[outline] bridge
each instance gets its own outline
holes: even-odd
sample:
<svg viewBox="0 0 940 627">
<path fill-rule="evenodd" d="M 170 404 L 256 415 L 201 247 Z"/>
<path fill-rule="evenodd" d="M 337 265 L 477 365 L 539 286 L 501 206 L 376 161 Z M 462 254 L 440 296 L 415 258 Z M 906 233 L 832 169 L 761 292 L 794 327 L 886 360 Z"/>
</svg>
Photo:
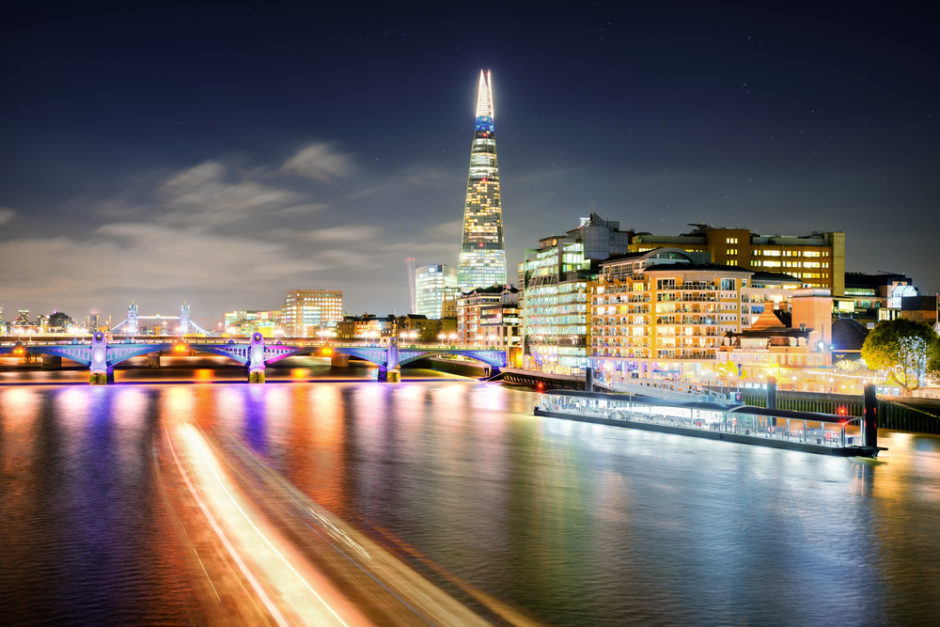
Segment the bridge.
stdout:
<svg viewBox="0 0 940 627">
<path fill-rule="evenodd" d="M 370 362 L 379 367 L 379 380 L 399 382 L 401 366 L 430 356 L 460 356 L 482 362 L 490 366 L 493 374 L 507 366 L 507 356 L 505 350 L 482 347 L 467 347 L 423 345 L 400 346 L 396 338 L 392 338 L 387 345 L 339 344 L 267 344 L 261 333 L 254 333 L 247 342 L 204 341 L 187 343 L 171 342 L 121 342 L 109 343 L 104 333 L 97 331 L 92 337 L 90 343 L 79 342 L 0 346 L 0 354 L 39 355 L 51 358 L 60 365 L 63 358 L 89 367 L 91 384 L 105 384 L 114 382 L 114 366 L 134 357 L 165 352 L 175 353 L 192 351 L 222 355 L 246 366 L 248 370 L 248 381 L 252 383 L 264 383 L 266 366 L 293 355 L 308 354 L 322 350 L 328 350 L 335 363 L 337 357 L 354 358 Z"/>
<path fill-rule="evenodd" d="M 126 318 L 109 330 L 112 334 L 117 333 L 129 337 L 138 335 L 141 321 L 147 321 L 162 326 L 174 322 L 178 325 L 175 331 L 180 335 L 186 335 L 194 333 L 210 336 L 214 334 L 204 329 L 191 319 L 190 306 L 185 303 L 181 306 L 179 316 L 158 314 L 150 315 L 140 315 L 136 304 L 132 302 L 129 306 Z"/>
</svg>

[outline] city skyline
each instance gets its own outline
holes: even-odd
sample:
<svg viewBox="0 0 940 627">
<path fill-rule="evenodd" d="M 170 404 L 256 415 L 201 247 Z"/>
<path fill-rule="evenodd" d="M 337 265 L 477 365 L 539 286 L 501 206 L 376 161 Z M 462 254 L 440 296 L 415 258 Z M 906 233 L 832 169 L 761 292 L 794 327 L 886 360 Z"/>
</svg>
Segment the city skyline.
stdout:
<svg viewBox="0 0 940 627">
<path fill-rule="evenodd" d="M 94 310 L 119 316 L 133 299 L 145 311 L 171 311 L 187 300 L 197 318 L 218 316 L 233 309 L 276 307 L 289 289 L 343 289 L 348 311 L 407 312 L 408 298 L 404 258 L 456 266 L 466 174 L 466 126 L 476 87 L 471 79 L 484 66 L 499 76 L 503 194 L 512 209 L 505 222 L 510 283 L 524 250 L 595 210 L 629 229 L 680 234 L 691 221 L 769 233 L 846 232 L 846 270 L 903 272 L 928 294 L 940 289 L 934 254 L 937 155 L 936 86 L 922 80 L 923 59 L 933 58 L 937 47 L 925 24 L 901 10 L 775 9 L 685 7 L 681 10 L 598 6 L 583 10 L 559 9 L 544 16 L 544 29 L 532 32 L 522 8 L 503 9 L 486 32 L 461 29 L 458 12 L 442 9 L 381 13 L 355 20 L 340 9 L 266 17 L 192 9 L 181 18 L 168 8 L 137 7 L 124 12 L 24 6 L 11 15 L 0 68 L 10 95 L 3 106 L 0 141 L 5 149 L 0 177 L 0 263 L 6 270 L 0 300 L 5 312 L 62 310 L 77 319 Z M 317 43 L 309 43 L 307 27 L 314 14 L 324 26 Z"/>
</svg>

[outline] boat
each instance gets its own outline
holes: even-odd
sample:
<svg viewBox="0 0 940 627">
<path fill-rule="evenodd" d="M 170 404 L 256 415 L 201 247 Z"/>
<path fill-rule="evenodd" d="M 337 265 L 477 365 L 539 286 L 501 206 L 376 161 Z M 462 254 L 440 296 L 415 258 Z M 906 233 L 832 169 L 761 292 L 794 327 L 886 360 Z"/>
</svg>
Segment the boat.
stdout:
<svg viewBox="0 0 940 627">
<path fill-rule="evenodd" d="M 550 390 L 542 394 L 538 407 L 534 408 L 534 415 L 573 420 L 753 445 L 846 457 L 875 457 L 886 448 L 877 446 L 877 429 L 873 422 L 866 424 L 865 418 L 767 408 L 687 397 L 682 401 L 650 395 L 561 390 Z"/>
</svg>

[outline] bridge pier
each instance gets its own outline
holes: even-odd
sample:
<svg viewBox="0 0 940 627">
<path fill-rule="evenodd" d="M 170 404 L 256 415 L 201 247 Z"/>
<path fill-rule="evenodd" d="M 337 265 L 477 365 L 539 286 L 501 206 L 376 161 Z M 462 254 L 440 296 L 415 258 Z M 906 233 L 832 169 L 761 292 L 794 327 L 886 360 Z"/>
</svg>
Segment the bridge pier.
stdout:
<svg viewBox="0 0 940 627">
<path fill-rule="evenodd" d="M 154 369 L 158 369 L 161 367 L 160 362 L 161 352 L 154 352 L 152 353 L 148 353 L 148 368 Z"/>
<path fill-rule="evenodd" d="M 113 366 L 108 363 L 107 354 L 107 342 L 104 334 L 99 331 L 93 335 L 91 343 L 90 376 L 89 383 L 93 385 L 102 385 L 114 382 Z"/>
<path fill-rule="evenodd" d="M 92 385 L 100 385 L 113 384 L 115 380 L 114 375 L 113 367 L 108 367 L 105 372 L 91 372 L 89 382 Z"/>
<path fill-rule="evenodd" d="M 261 333 L 255 332 L 252 336 L 248 351 L 248 360 L 249 372 L 248 383 L 265 383 L 265 352 L 264 339 Z"/>
<path fill-rule="evenodd" d="M 48 355 L 41 355 L 42 364 L 41 369 L 44 370 L 56 370 L 61 369 L 62 365 L 62 357 L 58 356 Z"/>
<path fill-rule="evenodd" d="M 385 380 L 390 383 L 397 383 L 401 381 L 400 354 L 397 338 L 390 338 L 387 353 L 387 359 L 385 367 Z"/>
</svg>

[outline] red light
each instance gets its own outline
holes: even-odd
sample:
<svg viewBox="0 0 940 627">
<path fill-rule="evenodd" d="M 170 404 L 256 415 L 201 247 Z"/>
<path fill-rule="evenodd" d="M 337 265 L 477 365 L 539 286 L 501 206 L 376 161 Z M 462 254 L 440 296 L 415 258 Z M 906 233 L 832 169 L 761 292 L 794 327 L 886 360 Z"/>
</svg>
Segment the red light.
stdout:
<svg viewBox="0 0 940 627">
<path fill-rule="evenodd" d="M 540 390 L 544 389 L 544 383 L 542 382 L 538 382 L 537 385 L 537 389 Z"/>
</svg>

